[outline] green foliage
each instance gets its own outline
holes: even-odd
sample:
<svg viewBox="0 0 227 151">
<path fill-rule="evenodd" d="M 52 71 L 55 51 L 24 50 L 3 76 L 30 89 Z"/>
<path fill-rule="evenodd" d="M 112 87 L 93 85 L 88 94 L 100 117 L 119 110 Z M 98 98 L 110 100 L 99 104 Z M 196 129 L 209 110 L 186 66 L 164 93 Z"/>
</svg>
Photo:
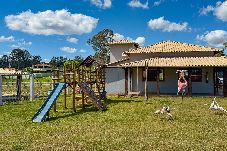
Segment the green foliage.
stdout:
<svg viewBox="0 0 227 151">
<path fill-rule="evenodd" d="M 103 29 L 103 30 L 99 32 L 86 42 L 88 43 L 88 44 L 92 46 L 92 47 L 96 53 L 95 52 L 95 57 L 103 59 L 106 62 L 104 63 L 108 63 L 109 61 L 109 53 L 110 47 L 109 49 L 108 43 L 113 41 L 113 31 L 109 29 Z"/>
<path fill-rule="evenodd" d="M 189 150 L 226 150 L 227 146 L 226 131 L 227 119 L 226 121 L 227 114 L 220 111 L 213 111 L 208 109 L 212 99 L 207 97 L 185 97 L 182 102 L 180 97 L 153 97 L 149 99 L 147 104 L 143 103 L 144 98 L 109 98 L 106 102 L 108 105 L 108 110 L 104 112 L 97 111 L 94 107 L 88 105 L 84 111 L 78 107 L 76 113 L 70 112 L 72 96 L 67 96 L 67 102 L 69 110 L 65 112 L 56 112 L 50 111 L 50 120 L 43 123 L 32 123 L 31 118 L 40 106 L 45 98 L 30 102 L 21 102 L 19 104 L 8 104 L 1 106 L 0 115 L 0 143 L 1 141 L 0 150 L 90 150 L 132 150 L 136 151 L 143 150 L 172 150 L 176 151 Z M 165 115 L 155 115 L 154 111 L 161 108 L 164 104 L 169 105 L 173 116 L 173 120 L 168 120 Z M 217 98 L 218 103 L 225 108 L 227 108 L 227 103 L 225 98 Z M 63 110 L 63 100 L 64 96 L 61 96 L 57 103 L 57 109 Z"/>
<path fill-rule="evenodd" d="M 67 58 L 61 56 L 59 57 L 52 57 L 51 61 L 49 63 L 52 68 L 53 68 L 59 67 L 57 68 L 62 67 L 64 66 L 64 62 L 67 61 Z"/>
<path fill-rule="evenodd" d="M 216 53 L 215 55 L 216 57 L 225 56 L 224 49 L 223 50 Z"/>
<path fill-rule="evenodd" d="M 79 63 L 80 65 L 81 61 L 75 60 L 67 60 L 66 62 L 65 60 L 64 66 L 67 70 L 68 68 L 68 70 L 73 69 L 73 66 L 77 68 L 78 66 L 79 68 Z"/>
<path fill-rule="evenodd" d="M 226 42 L 223 44 L 226 49 L 227 47 L 227 42 Z"/>
<path fill-rule="evenodd" d="M 38 64 L 40 64 L 42 60 L 41 56 L 37 55 L 36 55 L 32 57 L 32 63 L 33 65 Z"/>
</svg>

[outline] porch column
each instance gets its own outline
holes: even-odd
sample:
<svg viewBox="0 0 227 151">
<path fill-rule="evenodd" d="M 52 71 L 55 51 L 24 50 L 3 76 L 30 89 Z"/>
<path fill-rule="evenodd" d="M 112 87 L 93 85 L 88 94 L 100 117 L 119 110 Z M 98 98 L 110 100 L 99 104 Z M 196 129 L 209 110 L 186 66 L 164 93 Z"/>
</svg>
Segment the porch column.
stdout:
<svg viewBox="0 0 227 151">
<path fill-rule="evenodd" d="M 138 89 L 138 85 L 139 81 L 138 74 L 139 70 L 137 65 L 137 93 L 139 90 Z"/>
<path fill-rule="evenodd" d="M 227 68 L 223 68 L 223 96 L 226 97 L 227 97 Z"/>
<path fill-rule="evenodd" d="M 128 68 L 128 89 L 129 87 L 128 91 L 131 92 L 132 88 L 131 90 L 131 68 Z"/>
<path fill-rule="evenodd" d="M 148 75 L 147 72 L 148 72 L 148 67 L 147 67 L 147 63 L 145 63 L 145 101 L 148 100 L 148 94 L 147 93 L 148 90 L 147 90 L 148 89 L 148 84 L 147 84 L 147 75 Z M 146 102 L 145 103 L 146 103 Z"/>
<path fill-rule="evenodd" d="M 2 76 L 0 74 L 0 106 L 3 105 L 2 92 Z"/>
<path fill-rule="evenodd" d="M 125 72 L 125 97 L 128 93 L 128 68 L 124 68 Z"/>
<path fill-rule="evenodd" d="M 156 74 L 156 89 L 157 95 L 160 95 L 160 91 L 159 82 L 159 68 L 157 68 L 156 71 L 157 71 Z"/>
</svg>

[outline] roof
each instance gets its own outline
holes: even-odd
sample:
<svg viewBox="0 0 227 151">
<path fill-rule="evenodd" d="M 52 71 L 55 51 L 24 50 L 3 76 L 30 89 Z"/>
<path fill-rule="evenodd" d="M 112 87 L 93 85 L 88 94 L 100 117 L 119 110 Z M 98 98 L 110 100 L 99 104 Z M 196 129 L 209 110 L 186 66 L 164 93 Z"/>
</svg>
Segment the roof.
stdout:
<svg viewBox="0 0 227 151">
<path fill-rule="evenodd" d="M 84 66 L 89 67 L 90 66 L 95 62 L 100 65 L 103 66 L 105 65 L 103 60 L 97 58 L 91 57 L 93 56 L 89 56 L 81 62 L 79 66 Z"/>
<path fill-rule="evenodd" d="M 167 40 L 169 41 L 164 41 L 147 46 L 146 46 L 142 48 L 133 49 L 125 52 L 127 54 L 147 53 L 153 53 L 170 52 L 201 52 L 208 51 L 212 52 L 216 51 L 220 51 L 223 49 L 209 47 L 205 46 L 191 44 L 179 42 L 173 41 Z"/>
<path fill-rule="evenodd" d="M 0 68 L 0 75 L 21 75 L 22 73 L 22 71 L 18 71 L 14 68 Z"/>
<path fill-rule="evenodd" d="M 144 67 L 147 63 L 147 66 L 152 67 L 227 67 L 227 58 L 225 57 L 174 57 L 172 58 L 153 58 L 137 61 L 126 63 L 120 63 L 117 65 L 114 66 L 117 67 L 138 67 L 136 66 L 142 67 L 140 66 Z"/>
<path fill-rule="evenodd" d="M 111 66 L 119 63 L 124 63 L 124 62 L 129 60 L 129 58 L 123 58 L 123 59 L 113 62 L 108 63 L 107 66 Z"/>
<path fill-rule="evenodd" d="M 116 44 L 135 44 L 139 45 L 139 44 L 133 41 L 132 41 L 125 39 L 123 40 L 119 40 L 111 42 L 110 41 L 109 45 L 113 44 L 111 45 Z"/>
</svg>

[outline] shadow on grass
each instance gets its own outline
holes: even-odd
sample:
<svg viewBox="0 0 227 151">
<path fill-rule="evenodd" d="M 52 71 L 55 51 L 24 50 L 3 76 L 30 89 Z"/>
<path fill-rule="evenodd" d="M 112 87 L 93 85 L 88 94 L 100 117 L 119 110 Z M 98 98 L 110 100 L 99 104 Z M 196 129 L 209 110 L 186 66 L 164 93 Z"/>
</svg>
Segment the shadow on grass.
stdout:
<svg viewBox="0 0 227 151">
<path fill-rule="evenodd" d="M 64 118 L 75 116 L 86 113 L 91 112 L 96 112 L 99 110 L 93 106 L 89 106 L 91 107 L 88 107 L 84 109 L 81 108 L 75 112 L 67 112 L 69 113 L 65 112 L 65 115 L 57 115 L 54 117 L 50 117 L 46 120 L 48 121 L 52 121 Z"/>
<path fill-rule="evenodd" d="M 121 99 L 123 98 L 113 99 L 108 98 L 104 100 L 104 104 L 108 106 L 108 105 L 112 104 L 125 103 L 135 102 L 136 101 L 130 98 L 126 99 L 125 98 Z"/>
</svg>

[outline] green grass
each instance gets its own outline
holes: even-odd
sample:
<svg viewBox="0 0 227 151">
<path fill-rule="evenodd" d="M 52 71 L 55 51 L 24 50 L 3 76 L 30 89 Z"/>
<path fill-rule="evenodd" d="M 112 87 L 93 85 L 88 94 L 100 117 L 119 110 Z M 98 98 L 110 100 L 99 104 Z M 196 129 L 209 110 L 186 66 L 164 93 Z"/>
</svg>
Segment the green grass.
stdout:
<svg viewBox="0 0 227 151">
<path fill-rule="evenodd" d="M 32 102 L 22 102 L 9 104 L 0 107 L 0 150 L 105 150 L 181 150 L 226 150 L 227 146 L 227 114 L 217 111 L 211 111 L 208 109 L 212 99 L 199 97 L 189 98 L 185 98 L 182 102 L 180 97 L 154 97 L 149 99 L 147 104 L 144 105 L 143 98 L 129 99 L 131 98 L 109 98 L 106 102 L 108 105 L 108 110 L 104 112 L 97 111 L 93 106 L 88 106 L 84 111 L 80 109 L 74 113 L 69 109 L 64 112 L 50 113 L 51 117 L 49 121 L 41 123 L 32 123 L 31 119 L 34 114 L 42 103 L 42 99 Z M 172 108 L 173 120 L 169 120 L 163 115 L 154 115 L 154 111 L 166 104 Z M 227 108 L 227 101 L 223 98 L 217 98 L 217 102 L 225 108 Z M 62 111 L 62 99 L 58 103 L 58 108 Z M 72 105 L 71 98 L 68 98 L 68 106 Z"/>
</svg>

